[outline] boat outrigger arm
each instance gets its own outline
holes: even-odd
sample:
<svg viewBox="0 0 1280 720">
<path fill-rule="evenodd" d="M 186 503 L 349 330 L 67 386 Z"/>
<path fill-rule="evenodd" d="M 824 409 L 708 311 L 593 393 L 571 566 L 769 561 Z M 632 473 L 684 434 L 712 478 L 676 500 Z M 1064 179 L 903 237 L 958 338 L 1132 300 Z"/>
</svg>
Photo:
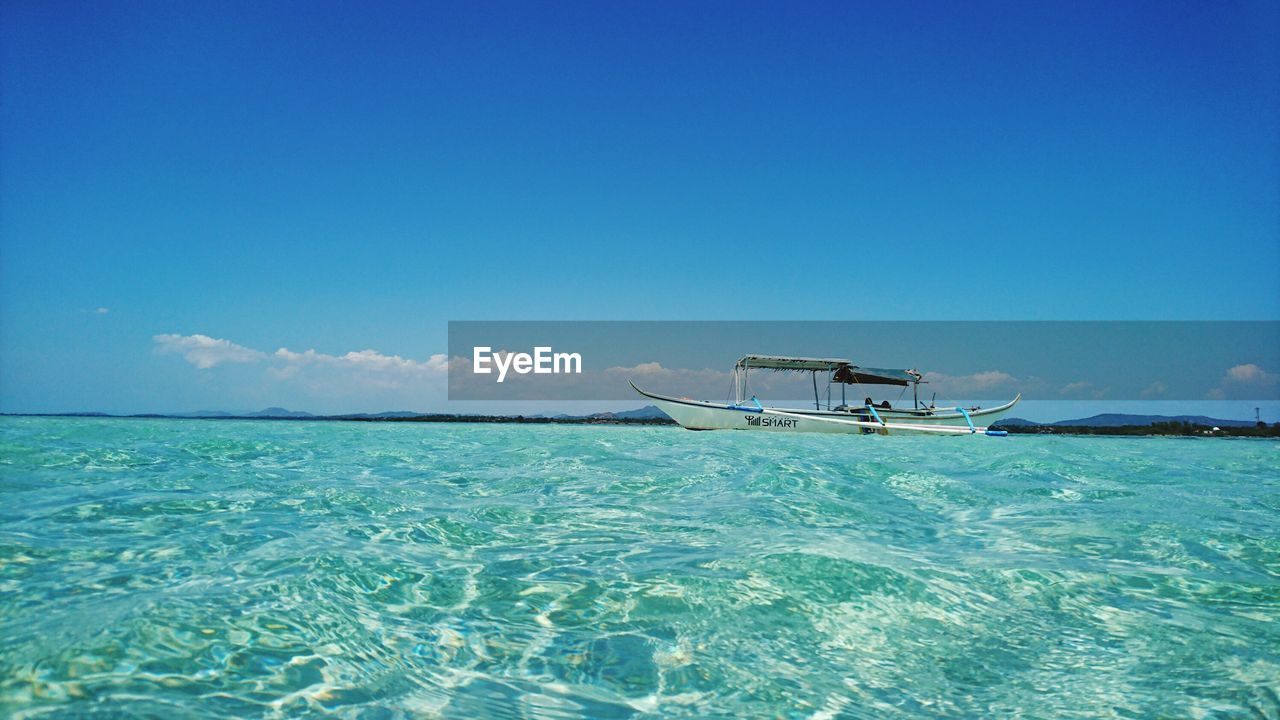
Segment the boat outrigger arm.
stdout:
<svg viewBox="0 0 1280 720">
<path fill-rule="evenodd" d="M 645 391 L 632 384 L 636 391 L 654 401 L 656 405 L 687 429 L 763 429 L 767 430 L 887 434 L 894 433 L 925 433 L 955 435 L 1006 435 L 1004 430 L 994 430 L 974 422 L 992 423 L 1020 401 L 1020 394 L 1006 404 L 991 408 L 936 407 L 919 401 L 918 385 L 926 382 L 918 371 L 860 367 L 844 359 L 747 355 L 735 364 L 733 374 L 733 403 L 717 403 L 665 396 Z M 809 372 L 813 376 L 814 410 L 764 407 L 754 396 L 748 396 L 747 374 L 750 369 Z M 887 403 L 850 405 L 844 399 L 846 385 L 865 385 L 913 387 L 913 407 L 893 408 Z M 827 375 L 827 407 L 823 409 L 818 387 L 818 373 Z M 832 407 L 832 385 L 840 385 L 841 404 Z"/>
</svg>

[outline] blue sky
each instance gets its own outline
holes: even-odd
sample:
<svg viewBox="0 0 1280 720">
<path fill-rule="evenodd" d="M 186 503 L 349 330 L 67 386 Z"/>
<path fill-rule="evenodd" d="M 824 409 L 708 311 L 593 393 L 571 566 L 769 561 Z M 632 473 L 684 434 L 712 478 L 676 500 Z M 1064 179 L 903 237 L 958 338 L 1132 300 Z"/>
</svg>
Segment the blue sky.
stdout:
<svg viewBox="0 0 1280 720">
<path fill-rule="evenodd" d="M 16 0 L 0 5 L 0 405 L 3 411 L 136 411 L 279 405 L 326 411 L 386 409 L 385 402 L 427 410 L 436 389 L 420 377 L 444 347 L 449 319 L 1280 319 L 1280 12 L 1275 4 L 1064 3 L 1060 4 L 449 3 L 68 3 Z M 278 358 L 270 369 L 248 362 L 199 367 L 154 338 L 203 336 Z"/>
</svg>

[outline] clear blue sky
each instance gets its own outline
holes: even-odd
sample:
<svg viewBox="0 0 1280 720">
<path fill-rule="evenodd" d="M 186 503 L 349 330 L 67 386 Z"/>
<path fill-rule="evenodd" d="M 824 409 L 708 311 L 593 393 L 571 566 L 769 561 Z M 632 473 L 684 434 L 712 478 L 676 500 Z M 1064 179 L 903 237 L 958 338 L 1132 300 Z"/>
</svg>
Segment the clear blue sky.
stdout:
<svg viewBox="0 0 1280 720">
<path fill-rule="evenodd" d="M 286 404 L 324 410 L 363 409 L 359 393 L 333 397 L 247 361 L 201 368 L 178 351 L 159 353 L 155 335 L 204 335 L 268 354 L 282 347 L 334 357 L 367 349 L 421 363 L 443 350 L 448 319 L 1280 319 L 1280 11 L 1275 3 L 364 3 L 72 3 L 8 0 L 0 15 L 0 410 L 170 410 Z"/>
</svg>

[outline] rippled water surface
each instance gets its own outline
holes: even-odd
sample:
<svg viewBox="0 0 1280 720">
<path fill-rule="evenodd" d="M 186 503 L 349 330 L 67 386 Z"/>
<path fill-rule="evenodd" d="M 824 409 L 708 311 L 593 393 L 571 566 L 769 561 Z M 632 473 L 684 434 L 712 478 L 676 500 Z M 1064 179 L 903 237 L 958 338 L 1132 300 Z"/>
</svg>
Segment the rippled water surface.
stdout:
<svg viewBox="0 0 1280 720">
<path fill-rule="evenodd" d="M 1280 443 L 1213 439 L 842 437 L 624 427 L 0 418 L 0 715 L 456 717 L 908 717 L 939 716 L 1112 717 L 1277 717 L 1280 713 Z"/>
</svg>

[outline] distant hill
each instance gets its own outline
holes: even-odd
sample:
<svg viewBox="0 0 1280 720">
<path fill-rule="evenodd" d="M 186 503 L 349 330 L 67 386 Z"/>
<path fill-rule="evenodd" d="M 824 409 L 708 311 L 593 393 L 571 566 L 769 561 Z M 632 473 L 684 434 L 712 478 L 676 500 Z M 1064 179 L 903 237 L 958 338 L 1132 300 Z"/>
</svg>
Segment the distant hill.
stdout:
<svg viewBox="0 0 1280 720">
<path fill-rule="evenodd" d="M 660 419 L 668 417 L 667 414 L 655 406 L 651 405 L 633 410 L 617 413 L 617 417 L 625 419 Z"/>
<path fill-rule="evenodd" d="M 1147 426 L 1157 423 L 1184 422 L 1196 425 L 1227 427 L 1253 427 L 1256 422 L 1249 420 L 1236 420 L 1218 419 L 1205 416 L 1193 415 L 1166 416 L 1160 415 L 1135 415 L 1115 413 L 1093 415 L 1087 418 L 1054 422 L 1054 426 L 1116 427 L 1125 426 Z"/>
<path fill-rule="evenodd" d="M 244 417 L 272 418 L 292 418 L 315 417 L 313 414 L 302 411 L 292 411 L 279 407 L 270 407 L 260 411 L 251 413 L 247 413 Z"/>
<path fill-rule="evenodd" d="M 456 415 L 445 413 L 426 413 L 414 411 L 387 411 L 375 413 L 348 413 L 329 415 L 318 415 L 303 411 L 293 411 L 283 407 L 273 406 L 255 412 L 211 410 L 202 410 L 190 412 L 160 413 L 142 413 L 130 415 L 134 417 L 209 419 L 224 418 L 228 419 L 245 418 L 271 419 L 390 420 L 433 418 L 472 417 L 467 415 Z M 604 412 L 586 415 L 571 415 L 562 413 L 554 415 L 545 414 L 531 415 L 527 418 L 537 420 L 571 421 L 610 420 L 629 421 L 668 420 L 666 414 L 654 406 L 650 405 L 636 409 L 614 412 Z M 62 415 L 113 417 L 109 413 L 65 413 Z M 507 417 L 503 416 L 474 416 L 490 418 Z"/>
<path fill-rule="evenodd" d="M 654 405 L 649 405 L 644 407 L 632 410 L 624 411 L 598 413 L 586 416 L 585 417 L 592 419 L 662 419 L 668 416 Z M 568 416 L 557 416 L 560 417 L 570 417 Z"/>
<path fill-rule="evenodd" d="M 555 420 L 641 420 L 666 419 L 667 415 L 652 404 L 637 409 L 624 411 L 611 411 L 601 412 L 585 415 L 573 415 L 565 413 L 552 414 L 544 413 L 527 416 L 531 418 L 543 418 Z"/>
<path fill-rule="evenodd" d="M 1254 427 L 1255 422 L 1250 420 L 1232 420 L 1212 418 L 1207 416 L 1191 415 L 1166 416 L 1162 415 L 1140 415 L 1116 413 L 1104 413 L 1085 418 L 1059 421 L 1051 423 L 1040 423 L 1020 418 L 1006 418 L 994 424 L 1008 427 L 1021 426 L 1084 427 L 1101 427 L 1148 426 L 1158 423 L 1186 422 L 1191 424 L 1212 427 Z"/>
<path fill-rule="evenodd" d="M 1000 425 L 1008 427 L 1019 426 L 1026 426 L 1028 427 L 1041 425 L 1041 423 L 1024 419 L 1022 418 L 1013 417 L 1000 420 L 995 423 L 996 425 Z"/>
<path fill-rule="evenodd" d="M 574 423 L 611 422 L 645 424 L 673 424 L 670 418 L 656 406 L 648 405 L 631 410 L 595 413 L 586 415 L 546 414 L 523 416 L 472 415 L 445 413 L 424 413 L 412 411 L 388 411 L 376 413 L 354 413 L 330 415 L 320 415 L 273 406 L 256 412 L 233 412 L 210 410 L 181 413 L 159 414 L 155 413 L 135 414 L 130 417 L 175 418 L 233 418 L 379 421 L 414 420 L 443 422 L 456 421 L 485 422 L 520 421 Z M 992 424 L 1012 429 L 1052 428 L 1101 430 L 1129 427 L 1141 428 L 1155 425 L 1182 424 L 1206 428 L 1218 427 L 1253 430 L 1256 421 L 1223 419 L 1199 415 L 1145 415 L 1114 413 L 1105 413 L 1083 418 L 1041 423 L 1013 416 Z M 93 417 L 116 417 L 109 414 L 90 412 L 53 414 L 55 415 Z"/>
</svg>

